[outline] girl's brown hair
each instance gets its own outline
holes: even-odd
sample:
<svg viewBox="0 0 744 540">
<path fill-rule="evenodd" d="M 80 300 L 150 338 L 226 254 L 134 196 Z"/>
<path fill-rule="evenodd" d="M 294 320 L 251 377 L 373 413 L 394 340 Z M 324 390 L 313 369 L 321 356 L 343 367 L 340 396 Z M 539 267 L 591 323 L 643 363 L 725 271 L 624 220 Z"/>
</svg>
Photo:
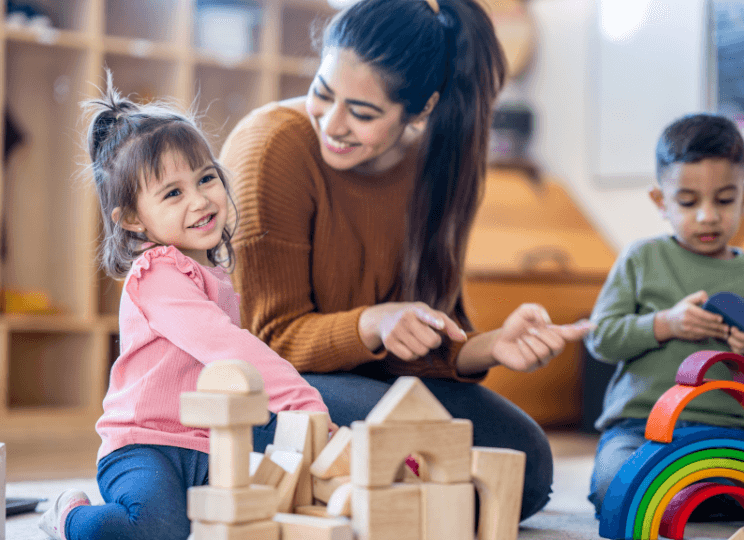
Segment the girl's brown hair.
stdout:
<svg viewBox="0 0 744 540">
<path fill-rule="evenodd" d="M 115 278 L 125 277 L 135 259 L 143 252 L 141 245 L 148 240 L 144 234 L 126 230 L 112 219 L 112 211 L 119 206 L 122 218 L 136 213 L 137 196 L 140 180 L 154 177 L 159 180 L 163 170 L 162 157 L 170 151 L 179 153 L 194 171 L 208 161 L 213 165 L 228 194 L 228 199 L 237 217 L 237 210 L 228 184 L 226 172 L 213 155 L 209 144 L 192 116 L 178 112 L 175 108 L 163 103 L 151 103 L 139 105 L 124 97 L 113 87 L 111 71 L 107 71 L 107 85 L 102 97 L 84 102 L 82 106 L 93 113 L 87 133 L 87 148 L 91 159 L 93 174 L 103 220 L 103 237 L 101 247 L 101 264 L 106 273 Z M 235 258 L 231 242 L 235 226 L 228 226 L 223 229 L 220 243 L 206 253 L 213 264 L 231 267 Z"/>
</svg>

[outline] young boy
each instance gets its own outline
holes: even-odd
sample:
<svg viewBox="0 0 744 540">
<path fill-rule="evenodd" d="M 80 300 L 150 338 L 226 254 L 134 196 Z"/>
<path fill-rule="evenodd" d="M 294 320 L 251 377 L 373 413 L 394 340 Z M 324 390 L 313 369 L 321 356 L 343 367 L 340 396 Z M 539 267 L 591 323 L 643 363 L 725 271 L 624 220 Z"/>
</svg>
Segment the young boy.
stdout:
<svg viewBox="0 0 744 540">
<path fill-rule="evenodd" d="M 589 498 L 600 515 L 603 499 L 612 480 L 627 458 L 646 442 L 644 435 L 646 420 L 657 399 L 674 384 L 678 367 L 687 356 L 699 350 L 728 350 L 744 353 L 744 333 L 723 323 L 722 317 L 702 309 L 701 305 L 714 293 L 728 291 L 744 296 L 744 257 L 740 249 L 727 245 L 739 228 L 744 196 L 744 142 L 735 124 L 720 116 L 698 114 L 683 117 L 666 128 L 660 138 L 656 149 L 658 185 L 650 190 L 650 197 L 665 219 L 670 222 L 674 233 L 636 242 L 624 250 L 614 265 L 594 307 L 591 319 L 598 327 L 584 338 L 588 350 L 597 360 L 618 365 L 605 394 L 603 411 L 594 427 L 603 432 L 597 448 Z M 744 428 L 744 415 L 740 403 L 723 392 L 709 392 L 693 400 L 681 414 L 676 428 L 698 423 Z M 697 519 L 726 519 L 741 508 L 726 497 L 694 512 Z M 718 363 L 706 374 L 710 378 L 730 378 L 727 368 Z M 743 511 L 735 518 L 744 519 Z"/>
</svg>

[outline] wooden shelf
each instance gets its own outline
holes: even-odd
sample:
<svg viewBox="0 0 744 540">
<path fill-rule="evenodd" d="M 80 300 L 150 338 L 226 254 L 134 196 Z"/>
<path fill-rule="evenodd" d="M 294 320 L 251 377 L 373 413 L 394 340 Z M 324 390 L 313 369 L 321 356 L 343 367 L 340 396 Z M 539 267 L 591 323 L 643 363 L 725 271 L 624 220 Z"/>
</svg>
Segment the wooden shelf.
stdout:
<svg viewBox="0 0 744 540">
<path fill-rule="evenodd" d="M 118 313 L 122 282 L 108 278 L 102 273 L 96 252 L 101 232 L 98 206 L 87 167 L 80 102 L 96 95 L 105 82 L 105 66 L 112 70 L 116 88 L 138 100 L 174 99 L 186 108 L 196 103 L 216 155 L 229 131 L 249 111 L 268 102 L 305 93 L 319 63 L 310 40 L 310 23 L 334 14 L 325 0 L 245 0 L 245 5 L 261 11 L 248 35 L 245 54 L 226 56 L 203 45 L 199 38 L 200 13 L 195 0 L 37 0 L 32 4 L 51 19 L 53 27 L 36 28 L 13 22 L 0 22 L 0 95 L 4 103 L 4 136 L 9 143 L 20 133 L 19 142 L 10 148 L 0 171 L 0 228 L 5 227 L 5 245 L 0 247 L 0 288 L 17 296 L 43 297 L 52 316 L 30 313 L 0 313 L 0 439 L 42 429 L 63 432 L 68 428 L 91 429 L 100 413 L 111 366 L 119 354 Z"/>
</svg>

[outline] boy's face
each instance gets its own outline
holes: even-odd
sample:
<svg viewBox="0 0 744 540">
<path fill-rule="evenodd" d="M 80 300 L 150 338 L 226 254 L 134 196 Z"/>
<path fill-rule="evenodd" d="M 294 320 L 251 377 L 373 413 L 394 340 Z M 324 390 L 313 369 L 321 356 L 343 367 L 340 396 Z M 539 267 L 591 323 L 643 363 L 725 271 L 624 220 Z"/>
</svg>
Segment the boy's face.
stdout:
<svg viewBox="0 0 744 540">
<path fill-rule="evenodd" d="M 650 196 L 659 209 L 662 216 L 669 221 L 681 246 L 695 253 L 719 259 L 733 258 L 733 254 L 727 244 L 739 229 L 744 195 L 744 167 L 732 163 L 726 159 L 712 158 L 693 163 L 675 163 L 668 168 L 660 179 L 660 187 L 653 188 L 650 192 Z"/>
</svg>

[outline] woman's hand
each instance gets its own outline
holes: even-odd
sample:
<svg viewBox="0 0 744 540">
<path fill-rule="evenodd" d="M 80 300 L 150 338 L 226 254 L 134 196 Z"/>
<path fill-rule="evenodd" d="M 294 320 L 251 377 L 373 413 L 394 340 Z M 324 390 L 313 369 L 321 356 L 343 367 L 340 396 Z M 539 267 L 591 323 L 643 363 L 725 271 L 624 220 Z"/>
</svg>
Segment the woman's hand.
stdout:
<svg viewBox="0 0 744 540">
<path fill-rule="evenodd" d="M 538 304 L 522 304 L 507 318 L 501 328 L 472 338 L 463 348 L 458 356 L 458 373 L 467 376 L 482 372 L 496 365 L 502 365 L 516 371 L 529 372 L 546 365 L 553 358 L 562 352 L 567 342 L 580 340 L 596 325 L 584 320 L 573 324 L 563 325 L 552 324 L 546 310 Z"/>
<path fill-rule="evenodd" d="M 700 290 L 681 299 L 675 306 L 667 310 L 659 311 L 654 318 L 654 333 L 657 341 L 664 342 L 674 338 L 691 341 L 696 341 L 710 337 L 725 340 L 729 339 L 729 327 L 723 323 L 723 319 L 720 315 L 712 313 L 700 307 L 708 298 L 707 292 Z"/>
<path fill-rule="evenodd" d="M 522 304 L 508 317 L 494 340 L 491 350 L 493 358 L 500 364 L 516 371 L 529 372 L 548 364 L 550 360 L 562 352 L 567 342 L 581 340 L 594 326 L 591 322 L 585 321 L 580 321 L 574 324 L 564 325 L 556 325 L 551 323 L 549 316 L 542 306 L 535 304 Z"/>
<path fill-rule="evenodd" d="M 732 325 L 730 328 L 730 334 L 728 337 L 727 342 L 733 353 L 740 354 L 744 354 L 744 332 L 741 331 L 736 327 Z"/>
<path fill-rule="evenodd" d="M 450 318 L 442 312 L 433 309 L 421 302 L 406 302 L 394 303 L 390 302 L 370 307 L 363 311 L 358 324 L 359 333 L 362 341 L 372 352 L 382 347 L 402 360 L 409 361 L 425 356 L 430 350 L 438 348 L 442 342 L 442 333 L 457 341 L 465 341 L 467 337 L 464 331 Z"/>
</svg>

